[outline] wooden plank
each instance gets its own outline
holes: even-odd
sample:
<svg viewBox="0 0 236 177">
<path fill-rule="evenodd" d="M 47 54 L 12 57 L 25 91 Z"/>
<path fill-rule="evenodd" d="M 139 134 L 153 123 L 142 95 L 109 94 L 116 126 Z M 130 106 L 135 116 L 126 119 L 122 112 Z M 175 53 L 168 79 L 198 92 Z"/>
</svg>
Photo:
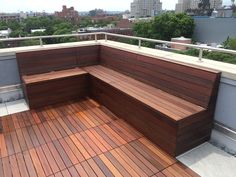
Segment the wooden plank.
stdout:
<svg viewBox="0 0 236 177">
<path fill-rule="evenodd" d="M 123 154 L 125 155 L 126 154 L 128 158 L 132 160 L 141 170 L 142 171 L 145 173 L 146 173 L 146 175 L 150 176 L 154 174 L 146 165 L 147 164 L 145 164 L 130 152 L 125 146 L 121 146 L 120 149 L 121 149 Z"/>
<path fill-rule="evenodd" d="M 35 147 L 41 146 L 40 145 L 40 143 L 38 139 L 36 134 L 35 133 L 34 129 L 31 127 L 27 127 L 28 133 L 30 136 L 32 142 L 34 146 Z"/>
<path fill-rule="evenodd" d="M 53 157 L 54 157 L 55 161 L 57 164 L 60 170 L 61 171 L 65 169 L 66 167 L 64 162 L 57 150 L 53 143 L 48 143 L 47 145 Z"/>
<path fill-rule="evenodd" d="M 34 147 L 34 146 L 30 137 L 32 135 L 30 134 L 29 133 L 26 128 L 23 128 L 21 129 L 26 143 L 28 149 L 30 149 Z"/>
<path fill-rule="evenodd" d="M 94 171 L 86 161 L 82 162 L 81 164 L 88 175 L 88 176 L 92 177 L 96 177 L 97 176 Z"/>
<path fill-rule="evenodd" d="M 110 137 L 105 133 L 98 127 L 95 127 L 94 129 L 96 132 L 97 133 L 108 143 L 106 144 L 109 144 L 113 149 L 117 147 L 116 143 L 113 141 L 111 137 Z"/>
<path fill-rule="evenodd" d="M 16 156 L 18 164 L 19 169 L 21 176 L 28 177 L 29 177 L 28 171 L 26 167 L 25 161 L 22 153 L 18 153 L 17 155 L 16 153 Z"/>
<path fill-rule="evenodd" d="M 8 155 L 13 155 L 15 153 L 14 148 L 14 146 L 12 142 L 10 133 L 6 133 L 5 135 L 4 133 L 4 137 L 7 149 L 8 153 Z"/>
<path fill-rule="evenodd" d="M 90 130 L 86 130 L 85 132 L 86 134 L 94 143 L 101 151 L 103 153 L 107 151 L 106 147 L 102 144 L 96 136 L 94 136 L 94 135 Z"/>
<path fill-rule="evenodd" d="M 64 139 L 60 139 L 59 141 L 61 145 L 66 153 L 66 154 L 72 163 L 74 165 L 80 162 L 79 158 L 78 160 L 77 158 L 74 153 L 75 153 L 77 152 L 73 152 L 68 145 Z"/>
<path fill-rule="evenodd" d="M 102 152 L 99 148 L 93 141 L 85 132 L 81 132 L 80 135 L 84 138 L 84 142 L 85 140 L 97 155 L 101 154 Z"/>
<path fill-rule="evenodd" d="M 17 160 L 15 155 L 13 155 L 9 157 L 11 168 L 12 173 L 13 177 L 20 177 L 20 172 L 18 167 Z M 1 163 L 0 165 L 1 167 L 0 168 L 2 168 Z M 3 174 L 2 175 L 3 177 Z"/>
<path fill-rule="evenodd" d="M 77 148 L 81 153 L 85 159 L 87 159 L 91 158 L 90 154 L 89 153 L 86 148 L 85 148 L 77 138 L 75 135 L 70 135 L 70 138 Z"/>
<path fill-rule="evenodd" d="M 1 159 L 2 161 L 3 168 L 3 172 L 5 177 L 9 177 L 12 176 L 12 173 L 10 164 L 9 157 L 5 157 Z"/>
<path fill-rule="evenodd" d="M 154 173 L 156 173 L 160 171 L 149 161 L 141 154 L 131 146 L 128 144 L 125 145 L 125 146 L 132 154 L 136 156 L 136 158 L 137 158 L 141 161 Z"/>
<path fill-rule="evenodd" d="M 102 154 L 98 156 L 100 157 L 100 158 L 109 169 L 113 174 L 113 175 L 118 177 L 122 177 L 122 175 L 120 173 L 114 166 L 106 157 L 104 154 Z"/>
<path fill-rule="evenodd" d="M 113 177 L 114 175 L 112 173 L 102 160 L 97 156 L 93 158 L 96 163 L 103 172 L 105 175 L 105 176 L 109 177 Z"/>
<path fill-rule="evenodd" d="M 88 163 L 96 174 L 97 176 L 101 177 L 105 177 L 104 173 L 102 171 L 98 166 L 93 159 L 90 159 L 86 161 L 88 162 Z"/>
<path fill-rule="evenodd" d="M 60 141 L 54 141 L 53 143 L 58 152 L 63 160 L 67 168 L 73 165 L 73 164 L 66 152 L 62 146 L 59 142 Z"/>
<path fill-rule="evenodd" d="M 50 165 L 51 169 L 54 174 L 60 171 L 60 170 L 56 162 L 55 158 L 50 151 L 47 145 L 45 145 L 47 144 L 43 145 L 42 144 L 41 149 L 45 156 L 47 160 L 49 165 Z"/>
<path fill-rule="evenodd" d="M 23 76 L 23 81 L 27 84 L 38 83 L 38 82 L 54 80 L 56 79 L 69 77 L 74 76 L 85 74 L 87 73 L 83 70 L 79 68 L 72 68 L 74 69 L 60 70 L 62 71 L 49 72 L 41 74 L 33 75 L 29 75 Z"/>
<path fill-rule="evenodd" d="M 29 152 L 35 168 L 38 176 L 46 177 L 45 173 L 38 157 L 35 149 L 30 149 Z"/>
<path fill-rule="evenodd" d="M 109 152 L 116 158 L 114 159 L 118 159 L 116 160 L 120 162 L 119 163 L 124 167 L 122 168 L 125 168 L 127 172 L 129 172 L 131 176 L 139 176 L 139 175 L 131 166 L 131 164 L 129 164 L 116 152 L 118 151 L 113 150 Z"/>
<path fill-rule="evenodd" d="M 61 172 L 64 177 L 72 177 L 69 171 L 67 170 L 69 169 L 66 169 Z"/>
<path fill-rule="evenodd" d="M 4 176 L 3 166 L 2 162 L 2 158 L 0 158 L 0 176 L 4 177 L 2 176 Z"/>
<path fill-rule="evenodd" d="M 129 173 L 120 163 L 110 152 L 106 152 L 105 155 L 111 162 L 119 171 L 123 176 L 131 177 L 131 175 Z"/>
<path fill-rule="evenodd" d="M 64 139 L 71 150 L 79 161 L 80 162 L 84 161 L 85 160 L 83 156 L 76 146 L 69 137 L 67 137 Z"/>
<path fill-rule="evenodd" d="M 60 172 L 59 172 L 55 174 L 55 177 L 63 177 L 62 173 Z"/>
<path fill-rule="evenodd" d="M 102 144 L 106 149 L 108 151 L 112 149 L 112 146 L 103 139 L 103 137 L 98 134 L 95 129 L 90 129 L 90 131 Z"/>
<path fill-rule="evenodd" d="M 23 134 L 21 129 L 17 129 L 16 131 L 17 137 L 18 138 L 21 149 L 23 151 L 27 150 L 27 145 Z"/>
<path fill-rule="evenodd" d="M 141 148 L 136 144 L 132 142 L 129 144 L 137 151 L 141 154 L 159 170 L 161 171 L 162 170 L 166 167 L 164 166 L 158 161 L 157 161 L 152 157 L 154 156 L 152 156 L 145 151 L 145 150 Z"/>
<path fill-rule="evenodd" d="M 89 154 L 91 157 L 97 156 L 96 155 L 96 153 L 85 140 L 81 135 L 81 134 L 78 133 L 76 134 L 75 135 L 78 140 L 82 145 L 85 150 L 86 148 L 86 150 Z"/>
<path fill-rule="evenodd" d="M 78 177 L 79 175 L 77 172 L 77 171 L 73 165 L 72 167 L 68 168 L 68 172 L 69 171 L 71 176 L 74 177 Z"/>
<path fill-rule="evenodd" d="M 26 166 L 27 169 L 30 177 L 37 177 L 37 173 L 33 164 L 33 162 L 30 156 L 30 155 L 29 151 L 24 151 L 23 154 Z"/>
<path fill-rule="evenodd" d="M 97 120 L 99 111 L 95 110 L 93 102 L 89 103 L 87 99 L 79 103 L 79 104 L 70 102 L 56 105 L 52 108 L 59 116 L 52 118 L 46 116 L 50 115 L 47 113 L 48 107 L 42 108 L 37 111 L 40 120 L 37 124 L 33 121 L 28 124 L 24 122 L 23 126 L 15 130 L 9 123 L 19 122 L 17 116 L 13 116 L 12 121 L 7 121 L 7 125 L 10 131 L 0 134 L 0 176 L 34 176 L 56 176 L 60 177 L 69 176 L 161 176 L 198 176 L 198 175 L 166 153 L 154 144 L 148 140 L 140 133 L 131 126 L 116 116 L 105 123 L 104 121 L 98 121 L 99 125 L 93 128 L 87 129 L 73 129 L 72 126 L 75 127 L 71 122 L 78 122 L 75 120 L 80 120 L 80 117 L 74 117 L 77 112 L 81 111 L 86 112 L 88 119 L 93 122 Z M 20 115 L 19 119 L 24 117 L 24 121 L 31 119 L 35 115 L 26 113 Z M 69 111 L 63 111 L 68 108 L 68 104 L 71 106 Z M 112 113 L 107 114 L 104 112 L 107 116 L 114 116 Z M 101 107 L 97 107 L 98 110 L 103 111 Z M 74 120 L 69 120 L 68 116 Z M 60 131 L 64 131 L 61 135 Z M 74 103 L 76 107 L 72 106 Z M 63 115 L 66 117 L 61 118 Z"/>
<path fill-rule="evenodd" d="M 37 51 L 25 52 L 17 53 L 16 56 L 21 76 L 22 75 L 26 75 L 42 73 L 59 70 L 67 69 L 76 67 L 77 63 L 76 58 L 76 49 L 74 48 L 66 48 L 62 49 L 57 49 L 49 50 Z M 34 60 L 31 59 L 34 58 Z"/>
<path fill-rule="evenodd" d="M 1 158 L 4 157 L 8 156 L 8 153 L 6 144 L 4 134 L 0 134 L 0 150 L 1 154 L 0 152 L 1 155 L 0 156 Z"/>
<path fill-rule="evenodd" d="M 136 161 L 132 161 L 134 160 L 130 159 L 130 157 L 126 154 L 119 148 L 116 148 L 115 150 L 121 157 L 122 158 L 129 164 L 130 164 L 130 165 L 136 172 L 142 176 L 148 176 L 145 172 L 145 170 L 143 170 L 135 163 L 139 163 Z"/>
<path fill-rule="evenodd" d="M 84 169 L 81 165 L 82 164 L 76 164 L 75 167 L 78 173 L 81 177 L 89 177 L 85 170 Z"/>
</svg>

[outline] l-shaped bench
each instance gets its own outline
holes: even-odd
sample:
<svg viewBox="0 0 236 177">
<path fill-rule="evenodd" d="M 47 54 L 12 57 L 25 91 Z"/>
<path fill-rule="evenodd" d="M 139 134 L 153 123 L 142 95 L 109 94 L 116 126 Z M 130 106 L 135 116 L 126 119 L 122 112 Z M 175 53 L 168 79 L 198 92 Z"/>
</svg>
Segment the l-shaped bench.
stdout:
<svg viewBox="0 0 236 177">
<path fill-rule="evenodd" d="M 72 99 L 76 99 L 87 96 L 90 96 L 105 106 L 117 115 L 125 120 L 136 128 L 151 140 L 171 155 L 176 156 L 208 140 L 210 136 L 213 123 L 213 118 L 220 76 L 220 72 L 205 69 L 201 69 L 168 61 L 164 59 L 160 58 L 159 59 L 106 46 L 95 45 L 93 46 L 79 47 L 60 49 L 37 51 L 17 53 L 17 59 L 26 97 L 27 97 L 30 108 L 36 108 Z"/>
</svg>

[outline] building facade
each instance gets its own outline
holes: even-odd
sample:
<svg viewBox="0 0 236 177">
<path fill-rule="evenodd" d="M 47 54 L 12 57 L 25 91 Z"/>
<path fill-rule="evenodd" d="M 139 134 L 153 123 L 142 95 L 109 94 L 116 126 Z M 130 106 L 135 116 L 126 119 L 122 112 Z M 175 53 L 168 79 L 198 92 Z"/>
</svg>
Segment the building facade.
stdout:
<svg viewBox="0 0 236 177">
<path fill-rule="evenodd" d="M 21 18 L 19 13 L 4 13 L 0 14 L 0 21 L 3 21 L 8 22 L 9 20 L 13 20 L 20 21 Z"/>
<path fill-rule="evenodd" d="M 200 0 L 191 0 L 190 3 L 190 9 L 198 9 L 198 5 L 200 2 Z"/>
<path fill-rule="evenodd" d="M 67 8 L 65 5 L 62 7 L 62 11 L 60 12 L 55 12 L 55 16 L 59 18 L 65 19 L 77 22 L 78 20 L 79 22 L 79 15 L 78 11 L 75 10 L 74 7 Z"/>
<path fill-rule="evenodd" d="M 183 13 L 188 9 L 190 8 L 190 0 L 178 0 L 178 3 L 176 4 L 175 11 L 177 13 Z"/>
<path fill-rule="evenodd" d="M 136 18 L 145 17 L 152 17 L 157 15 L 161 13 L 162 9 L 162 2 L 159 1 L 161 0 L 134 0 L 131 4 L 131 16 Z"/>
<path fill-rule="evenodd" d="M 213 9 L 221 8 L 223 3 L 223 1 L 221 0 L 210 0 L 210 8 Z"/>
<path fill-rule="evenodd" d="M 178 3 L 176 5 L 175 12 L 178 13 L 183 13 L 187 11 L 185 10 L 192 9 L 198 9 L 198 4 L 202 1 L 200 0 L 178 0 Z M 210 4 L 210 8 L 213 9 L 217 9 L 222 7 L 223 1 L 221 0 L 209 0 Z"/>
</svg>

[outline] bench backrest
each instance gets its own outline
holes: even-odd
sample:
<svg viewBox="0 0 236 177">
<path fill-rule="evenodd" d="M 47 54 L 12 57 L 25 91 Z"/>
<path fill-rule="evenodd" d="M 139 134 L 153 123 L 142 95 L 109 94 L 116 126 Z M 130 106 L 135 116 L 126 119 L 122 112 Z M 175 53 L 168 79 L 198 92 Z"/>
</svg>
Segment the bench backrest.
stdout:
<svg viewBox="0 0 236 177">
<path fill-rule="evenodd" d="M 219 72 L 200 69 L 192 67 L 163 60 L 145 56 L 138 54 L 133 53 L 104 46 L 101 46 L 100 57 L 101 64 L 130 76 L 136 79 L 179 97 L 201 106 L 207 108 L 214 106 L 217 92 L 220 75 Z"/>
<path fill-rule="evenodd" d="M 74 68 L 78 66 L 86 66 L 96 64 L 98 63 L 99 55 L 99 46 L 87 46 L 83 47 L 66 48 L 58 49 L 42 50 L 38 51 L 22 52 L 16 54 L 17 61 L 19 67 L 20 75 L 26 75 L 39 74 L 48 72 Z"/>
<path fill-rule="evenodd" d="M 94 45 L 96 46 L 91 46 L 77 47 L 77 65 L 80 66 L 86 66 L 95 65 L 99 64 L 99 58 L 100 50 L 100 46 L 98 45 Z"/>
<path fill-rule="evenodd" d="M 66 48 L 64 49 L 58 49 L 46 50 L 34 51 L 17 53 L 16 56 L 19 68 L 20 74 L 23 75 L 28 75 L 37 74 L 60 70 L 73 68 L 76 67 L 77 60 L 76 52 L 76 48 Z"/>
</svg>

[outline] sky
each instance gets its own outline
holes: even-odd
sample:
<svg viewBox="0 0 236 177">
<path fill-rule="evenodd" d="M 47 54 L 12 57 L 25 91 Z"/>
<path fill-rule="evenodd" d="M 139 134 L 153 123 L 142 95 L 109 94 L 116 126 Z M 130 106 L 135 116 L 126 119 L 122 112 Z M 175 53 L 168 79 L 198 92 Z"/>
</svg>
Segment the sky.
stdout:
<svg viewBox="0 0 236 177">
<path fill-rule="evenodd" d="M 96 8 L 100 8 L 105 10 L 108 11 L 119 11 L 130 10 L 130 3 L 134 0 L 0 0 L 0 12 L 8 12 L 29 11 L 36 11 L 40 12 L 44 10 L 47 12 L 61 11 L 62 7 L 62 5 L 73 6 L 74 6 L 76 10 L 81 11 L 88 11 Z M 167 9 L 170 10 L 175 8 L 175 4 L 176 4 L 178 0 L 160 0 L 163 4 L 163 9 Z M 230 4 L 230 0 L 223 0 L 224 4 Z"/>
</svg>

